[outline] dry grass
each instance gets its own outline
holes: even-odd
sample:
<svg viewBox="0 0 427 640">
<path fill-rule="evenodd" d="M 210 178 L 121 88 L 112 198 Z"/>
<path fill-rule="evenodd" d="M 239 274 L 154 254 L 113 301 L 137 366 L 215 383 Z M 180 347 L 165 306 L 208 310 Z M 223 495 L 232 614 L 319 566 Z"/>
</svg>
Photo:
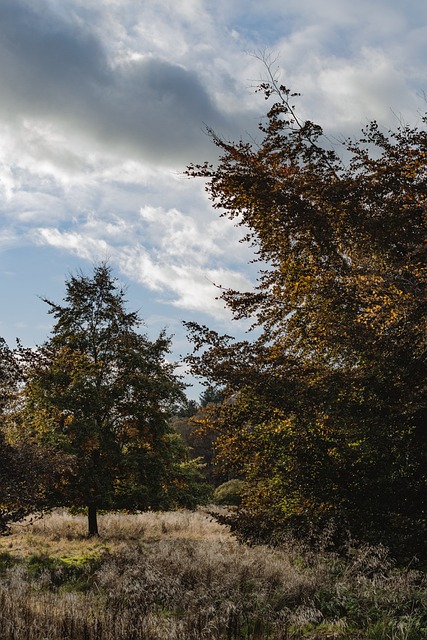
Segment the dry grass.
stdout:
<svg viewBox="0 0 427 640">
<path fill-rule="evenodd" d="M 131 515 L 111 514 L 100 517 L 100 539 L 86 539 L 86 518 L 57 513 L 37 522 L 31 527 L 16 526 L 11 537 L 0 539 L 0 639 L 5 640 L 287 640 L 295 639 L 388 640 L 424 640 L 427 636 L 425 576 L 413 570 L 395 571 L 383 548 L 354 550 L 350 559 L 344 560 L 323 552 L 309 553 L 297 545 L 275 550 L 264 547 L 247 547 L 236 542 L 225 528 L 201 511 Z"/>
<path fill-rule="evenodd" d="M 219 524 L 204 511 L 150 512 L 132 515 L 117 513 L 110 513 L 99 516 L 99 525 L 100 537 L 87 538 L 87 517 L 82 515 L 72 516 L 66 511 L 59 510 L 31 523 L 29 521 L 12 526 L 12 535 L 0 538 L 0 553 L 5 552 L 18 557 L 27 557 L 36 553 L 46 554 L 56 557 L 77 555 L 105 550 L 114 552 L 126 547 L 130 542 L 137 541 L 154 542 L 158 540 L 183 538 L 187 540 L 222 541 L 232 539 L 226 527 Z"/>
</svg>

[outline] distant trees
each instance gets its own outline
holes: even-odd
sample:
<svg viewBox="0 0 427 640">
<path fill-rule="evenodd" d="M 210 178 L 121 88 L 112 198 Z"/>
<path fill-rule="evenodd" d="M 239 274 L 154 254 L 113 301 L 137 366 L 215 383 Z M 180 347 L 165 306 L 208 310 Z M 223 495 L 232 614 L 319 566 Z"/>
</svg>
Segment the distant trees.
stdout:
<svg viewBox="0 0 427 640">
<path fill-rule="evenodd" d="M 260 128 L 263 139 L 257 144 L 243 141 L 232 144 L 210 133 L 222 155 L 218 164 L 190 166 L 188 174 L 205 179 L 214 207 L 247 230 L 246 241 L 252 245 L 261 265 L 258 283 L 254 291 L 225 290 L 221 296 L 236 318 L 250 318 L 261 334 L 255 340 L 237 342 L 195 322 L 186 324 L 196 351 L 188 359 L 194 373 L 223 388 L 226 400 L 210 409 L 210 426 L 221 434 L 216 442 L 225 465 L 246 479 L 241 508 L 228 520 L 244 539 L 276 540 L 289 531 L 306 538 L 333 522 L 338 544 L 349 534 L 363 540 L 388 544 L 398 554 L 424 553 L 426 533 L 426 331 L 426 252 L 427 136 L 424 116 L 421 129 L 404 126 L 385 134 L 375 121 L 368 126 L 360 140 L 343 142 L 347 165 L 324 141 L 321 126 L 300 119 L 292 103 L 298 97 L 272 78 L 260 88 L 275 101 Z"/>
<path fill-rule="evenodd" d="M 200 395 L 199 402 L 192 400 L 186 402 L 183 407 L 173 419 L 173 427 L 183 438 L 192 453 L 203 465 L 203 474 L 211 486 L 215 487 L 231 478 L 217 462 L 216 440 L 219 434 L 209 420 L 210 408 L 220 403 L 224 398 L 222 390 L 217 387 L 208 385 Z"/>
</svg>

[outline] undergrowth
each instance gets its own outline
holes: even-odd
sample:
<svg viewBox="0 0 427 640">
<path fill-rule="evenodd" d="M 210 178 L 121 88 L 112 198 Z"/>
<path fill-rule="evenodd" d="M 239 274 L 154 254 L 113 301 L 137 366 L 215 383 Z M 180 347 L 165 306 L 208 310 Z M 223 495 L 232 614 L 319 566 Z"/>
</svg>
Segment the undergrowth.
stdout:
<svg viewBox="0 0 427 640">
<path fill-rule="evenodd" d="M 350 548 L 345 558 L 320 550 L 313 552 L 296 543 L 289 543 L 282 548 L 248 547 L 235 541 L 224 528 L 203 513 L 178 512 L 168 514 L 112 515 L 101 518 L 102 539 L 84 538 L 84 520 L 63 514 L 50 516 L 27 529 L 17 527 L 11 536 L 0 541 L 0 637 L 4 640 L 325 640 L 422 640 L 427 639 L 426 575 L 415 567 L 397 568 L 383 547 Z"/>
</svg>

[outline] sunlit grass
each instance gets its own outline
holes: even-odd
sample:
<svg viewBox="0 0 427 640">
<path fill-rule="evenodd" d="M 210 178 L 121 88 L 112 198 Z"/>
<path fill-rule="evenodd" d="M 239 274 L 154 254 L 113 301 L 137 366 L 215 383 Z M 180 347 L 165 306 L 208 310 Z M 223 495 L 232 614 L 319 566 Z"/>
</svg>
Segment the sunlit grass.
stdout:
<svg viewBox="0 0 427 640">
<path fill-rule="evenodd" d="M 383 547 L 355 549 L 344 559 L 321 550 L 315 553 L 296 543 L 290 543 L 284 548 L 250 547 L 238 543 L 225 528 L 203 511 L 181 513 L 108 514 L 100 517 L 100 538 L 86 538 L 86 517 L 56 512 L 29 526 L 15 525 L 12 535 L 0 539 L 0 640 L 327 640 L 423 640 L 427 638 L 426 583 L 424 574 L 411 568 L 396 570 Z"/>
<path fill-rule="evenodd" d="M 33 522 L 25 522 L 14 525 L 10 536 L 0 537 L 0 552 L 7 552 L 14 556 L 26 557 L 35 553 L 44 553 L 55 556 L 79 554 L 84 550 L 88 552 L 105 549 L 116 551 L 126 546 L 130 541 L 142 541 L 151 542 L 161 539 L 185 538 L 191 540 L 232 540 L 226 527 L 219 524 L 204 511 L 148 512 L 137 514 L 109 513 L 99 516 L 99 526 L 100 536 L 88 538 L 87 533 L 87 518 L 83 515 L 70 515 L 66 510 L 59 510 Z"/>
</svg>

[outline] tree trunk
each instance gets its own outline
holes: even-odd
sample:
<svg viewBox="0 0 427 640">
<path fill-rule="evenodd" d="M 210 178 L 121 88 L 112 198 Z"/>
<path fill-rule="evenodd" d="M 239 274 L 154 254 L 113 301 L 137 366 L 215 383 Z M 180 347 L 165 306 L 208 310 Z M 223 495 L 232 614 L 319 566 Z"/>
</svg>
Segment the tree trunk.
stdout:
<svg viewBox="0 0 427 640">
<path fill-rule="evenodd" d="M 94 536 L 99 536 L 98 530 L 97 517 L 97 506 L 93 503 L 88 505 L 88 537 Z"/>
</svg>

